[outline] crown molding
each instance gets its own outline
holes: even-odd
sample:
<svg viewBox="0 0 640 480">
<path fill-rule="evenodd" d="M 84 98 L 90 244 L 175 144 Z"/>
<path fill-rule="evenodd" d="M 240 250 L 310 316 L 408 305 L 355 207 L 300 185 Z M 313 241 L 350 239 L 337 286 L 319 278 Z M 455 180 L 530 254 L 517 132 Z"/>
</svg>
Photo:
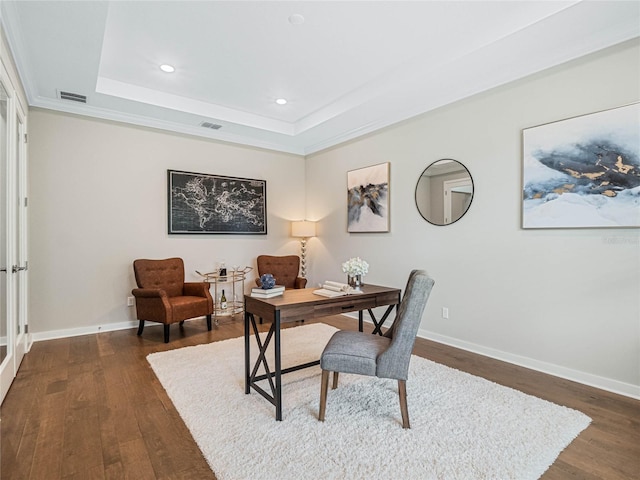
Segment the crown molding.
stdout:
<svg viewBox="0 0 640 480">
<path fill-rule="evenodd" d="M 59 101 L 38 97 L 31 102 L 29 106 L 55 111 L 140 126 L 199 137 L 229 143 L 304 156 L 304 149 L 288 144 L 265 141 L 249 136 L 228 133 L 218 130 L 205 129 L 199 126 L 192 126 L 149 117 L 94 107 L 84 104 L 68 104 L 61 105 Z"/>
</svg>

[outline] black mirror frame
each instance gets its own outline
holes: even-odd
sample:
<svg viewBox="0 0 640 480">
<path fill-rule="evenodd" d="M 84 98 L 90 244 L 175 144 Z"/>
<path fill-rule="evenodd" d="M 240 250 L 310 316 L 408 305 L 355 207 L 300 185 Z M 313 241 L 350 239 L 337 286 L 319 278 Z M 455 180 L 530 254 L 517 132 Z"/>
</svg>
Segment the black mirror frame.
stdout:
<svg viewBox="0 0 640 480">
<path fill-rule="evenodd" d="M 470 208 L 474 198 L 475 194 L 475 184 L 472 176 L 468 168 L 461 162 L 457 160 L 450 158 L 442 158 L 433 162 L 426 167 L 421 173 L 416 185 L 414 192 L 414 201 L 417 209 L 421 217 L 426 221 L 431 224 L 435 226 L 448 226 L 453 224 L 457 222 L 466 215 Z M 462 166 L 469 176 L 471 181 L 472 189 L 471 198 L 468 206 L 464 212 L 455 220 L 449 223 L 435 223 L 427 218 L 425 216 L 421 210 L 418 204 L 417 198 L 418 188 L 420 182 L 426 171 L 431 167 L 442 160 L 450 160 Z"/>
</svg>

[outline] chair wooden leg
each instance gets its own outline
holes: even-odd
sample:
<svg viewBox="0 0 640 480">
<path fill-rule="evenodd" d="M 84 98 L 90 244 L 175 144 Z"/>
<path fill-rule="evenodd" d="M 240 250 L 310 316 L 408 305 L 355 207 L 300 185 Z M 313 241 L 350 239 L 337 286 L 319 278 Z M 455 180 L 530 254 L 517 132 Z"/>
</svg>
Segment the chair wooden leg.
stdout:
<svg viewBox="0 0 640 480">
<path fill-rule="evenodd" d="M 322 371 L 320 401 L 318 420 L 321 421 L 325 421 L 325 416 L 326 406 L 328 385 L 329 375 L 329 371 L 323 370 Z"/>
<path fill-rule="evenodd" d="M 398 380 L 398 389 L 400 402 L 400 406 L 402 418 L 403 428 L 407 429 L 410 428 L 409 418 L 408 411 L 407 403 L 406 382 L 405 380 Z"/>
<path fill-rule="evenodd" d="M 209 314 L 206 316 L 207 326 L 208 331 L 211 331 L 212 329 L 212 316 L 213 315 Z"/>
<path fill-rule="evenodd" d="M 137 333 L 137 334 L 139 337 L 142 333 L 144 328 L 145 322 L 144 320 L 139 320 L 139 325 Z"/>
<path fill-rule="evenodd" d="M 333 378 L 332 389 L 337 389 L 338 385 L 338 382 L 339 372 L 335 371 L 337 372 L 333 372 Z"/>
<path fill-rule="evenodd" d="M 183 326 L 185 322 L 184 320 L 182 321 L 180 321 L 179 324 L 181 326 Z"/>
<path fill-rule="evenodd" d="M 169 343 L 169 329 L 170 325 L 168 324 L 164 324 L 164 343 Z"/>
</svg>

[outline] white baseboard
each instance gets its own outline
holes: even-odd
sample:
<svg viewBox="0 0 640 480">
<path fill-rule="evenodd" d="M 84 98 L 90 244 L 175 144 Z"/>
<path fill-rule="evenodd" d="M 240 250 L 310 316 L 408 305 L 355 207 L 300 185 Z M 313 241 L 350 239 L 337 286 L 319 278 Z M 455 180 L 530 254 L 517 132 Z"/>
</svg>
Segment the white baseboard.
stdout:
<svg viewBox="0 0 640 480">
<path fill-rule="evenodd" d="M 502 351 L 438 334 L 422 329 L 418 333 L 419 337 L 492 358 L 562 378 L 607 391 L 640 400 L 640 386 L 635 385 L 575 370 L 557 365 Z"/>
<path fill-rule="evenodd" d="M 138 327 L 139 323 L 136 319 L 136 321 L 130 321 L 106 324 L 102 325 L 96 325 L 85 327 L 79 327 L 75 328 L 33 333 L 32 335 L 33 341 L 41 341 L 78 336 L 99 333 L 103 332 L 120 330 L 134 328 Z"/>
<path fill-rule="evenodd" d="M 506 352 L 431 332 L 421 328 L 418 332 L 418 337 L 444 344 L 467 351 L 513 364 L 596 388 L 640 400 L 640 386 L 567 368 L 561 366 Z M 363 321 L 372 324 L 371 320 L 365 315 Z M 357 316 L 353 314 L 344 315 L 357 320 Z"/>
<path fill-rule="evenodd" d="M 40 341 L 79 336 L 99 333 L 104 332 L 136 328 L 140 325 L 138 320 L 135 320 L 122 322 L 112 323 L 101 325 L 97 325 L 67 329 L 55 330 L 50 331 L 33 333 L 32 336 L 32 341 Z M 152 322 L 147 322 L 145 326 L 161 325 L 160 323 Z M 196 317 L 192 319 L 186 321 L 199 319 L 203 319 L 206 317 Z"/>
</svg>

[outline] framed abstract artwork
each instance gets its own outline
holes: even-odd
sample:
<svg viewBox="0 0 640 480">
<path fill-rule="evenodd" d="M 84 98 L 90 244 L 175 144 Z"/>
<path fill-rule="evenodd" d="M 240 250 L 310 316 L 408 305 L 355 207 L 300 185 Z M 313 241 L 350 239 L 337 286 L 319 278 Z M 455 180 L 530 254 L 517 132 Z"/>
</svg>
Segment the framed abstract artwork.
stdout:
<svg viewBox="0 0 640 480">
<path fill-rule="evenodd" d="M 168 169 L 168 234 L 267 234 L 266 211 L 266 181 L 178 171 Z"/>
<path fill-rule="evenodd" d="M 389 177 L 390 163 L 386 162 L 381 164 L 358 169 L 347 172 L 347 216 L 348 220 L 347 229 L 349 233 L 377 232 L 389 232 Z"/>
<path fill-rule="evenodd" d="M 630 105 L 528 128 L 523 130 L 523 174 L 522 227 L 526 229 L 533 228 L 585 228 L 640 227 L 640 102 Z"/>
</svg>

